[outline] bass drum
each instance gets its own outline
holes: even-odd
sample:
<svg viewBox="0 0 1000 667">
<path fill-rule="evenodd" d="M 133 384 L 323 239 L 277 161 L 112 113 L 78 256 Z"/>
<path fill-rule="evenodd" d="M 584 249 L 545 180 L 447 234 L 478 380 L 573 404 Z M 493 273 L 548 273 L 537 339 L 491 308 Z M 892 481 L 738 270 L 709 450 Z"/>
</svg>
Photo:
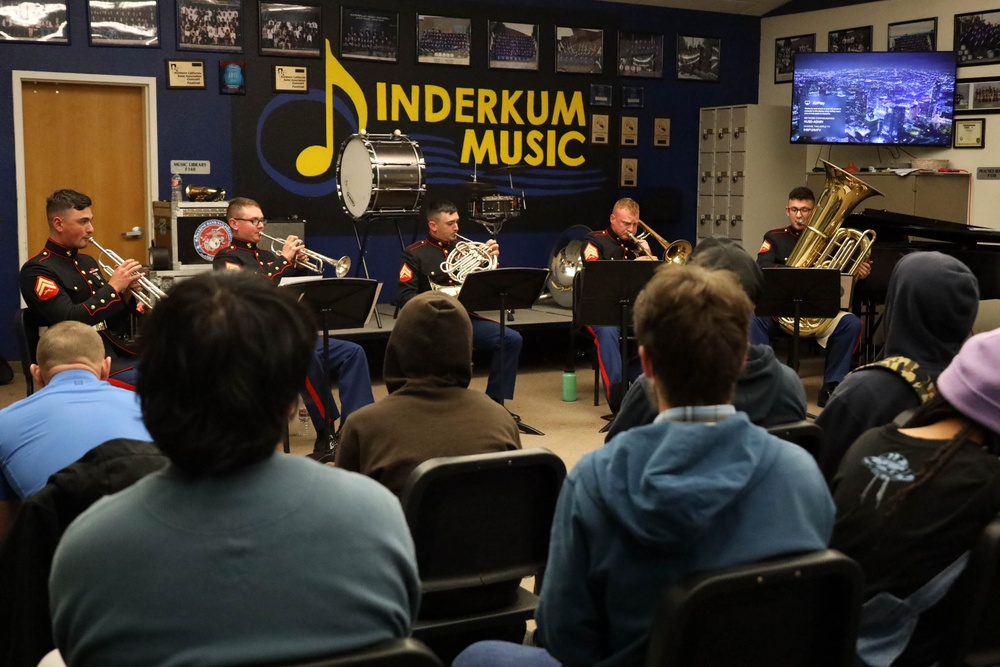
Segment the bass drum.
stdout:
<svg viewBox="0 0 1000 667">
<path fill-rule="evenodd" d="M 355 219 L 371 216 L 388 216 L 413 213 L 419 210 L 426 191 L 425 174 L 425 163 L 418 143 L 401 134 L 377 135 L 361 133 L 351 136 L 342 144 L 337 165 L 337 181 L 338 195 L 345 212 Z"/>
<path fill-rule="evenodd" d="M 553 300 L 559 306 L 571 309 L 573 301 L 573 285 L 575 276 L 583 267 L 583 261 L 582 252 L 584 244 L 584 238 L 593 230 L 583 225 L 576 225 L 564 231 L 559 237 L 554 245 L 550 258 L 549 269 L 549 274 L 546 284 Z"/>
</svg>

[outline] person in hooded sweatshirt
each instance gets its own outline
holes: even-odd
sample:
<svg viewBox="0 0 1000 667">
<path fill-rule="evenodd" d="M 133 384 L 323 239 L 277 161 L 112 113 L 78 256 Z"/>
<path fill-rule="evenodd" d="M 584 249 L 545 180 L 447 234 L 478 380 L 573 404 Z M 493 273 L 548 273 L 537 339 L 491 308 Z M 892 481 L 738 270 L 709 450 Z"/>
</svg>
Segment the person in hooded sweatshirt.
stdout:
<svg viewBox="0 0 1000 667">
<path fill-rule="evenodd" d="M 850 373 L 836 389 L 816 421 L 824 430 L 826 438 L 820 459 L 821 468 L 828 479 L 832 477 L 846 451 L 859 436 L 869 429 L 891 423 L 900 413 L 915 409 L 936 394 L 935 383 L 939 375 L 955 356 L 970 333 L 978 312 L 979 300 L 978 281 L 967 266 L 957 259 L 938 252 L 918 252 L 903 257 L 894 268 L 887 291 L 884 320 L 885 343 L 875 363 L 863 366 Z"/>
<path fill-rule="evenodd" d="M 518 428 L 510 413 L 486 395 L 469 389 L 472 373 L 472 328 L 469 315 L 456 298 L 431 290 L 412 297 L 401 310 L 387 344 L 383 375 L 389 394 L 386 398 L 355 411 L 344 425 L 335 466 L 368 475 L 399 496 L 413 468 L 431 458 L 513 450 L 521 447 Z"/>
<path fill-rule="evenodd" d="M 667 588 L 688 574 L 763 560 L 777 555 L 825 549 L 832 533 L 834 505 L 816 463 L 806 451 L 769 434 L 732 407 L 733 390 L 746 355 L 751 302 L 732 275 L 698 266 L 669 264 L 659 268 L 635 302 L 634 321 L 643 373 L 651 379 L 660 412 L 654 423 L 622 433 L 605 446 L 584 456 L 566 478 L 557 504 L 546 571 L 536 615 L 536 641 L 542 648 L 488 642 L 472 645 L 452 665 L 641 665 L 657 605 Z"/>
<path fill-rule="evenodd" d="M 794 370 L 778 361 L 771 346 L 751 344 L 748 349 L 746 363 L 737 381 L 733 403 L 737 410 L 747 414 L 751 422 L 765 427 L 799 421 L 806 418 L 807 400 L 802 382 Z M 754 304 L 758 301 L 763 289 L 763 277 L 759 266 L 736 240 L 711 237 L 700 241 L 688 262 L 714 270 L 728 270 L 736 274 L 742 287 Z M 634 427 L 652 423 L 657 413 L 649 379 L 643 374 L 631 385 L 605 438 L 606 443 L 620 433 Z"/>
</svg>

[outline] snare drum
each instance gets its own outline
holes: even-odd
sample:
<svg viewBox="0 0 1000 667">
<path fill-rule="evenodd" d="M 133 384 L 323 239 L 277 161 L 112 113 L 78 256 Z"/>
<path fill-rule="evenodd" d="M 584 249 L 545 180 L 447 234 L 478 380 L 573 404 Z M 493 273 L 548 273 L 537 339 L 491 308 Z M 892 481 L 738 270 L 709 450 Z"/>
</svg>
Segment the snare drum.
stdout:
<svg viewBox="0 0 1000 667">
<path fill-rule="evenodd" d="M 366 216 L 389 216 L 419 211 L 426 190 L 425 175 L 425 163 L 418 143 L 409 139 L 404 135 L 355 134 L 348 138 L 341 147 L 337 165 L 338 194 L 344 210 L 356 220 Z"/>
</svg>

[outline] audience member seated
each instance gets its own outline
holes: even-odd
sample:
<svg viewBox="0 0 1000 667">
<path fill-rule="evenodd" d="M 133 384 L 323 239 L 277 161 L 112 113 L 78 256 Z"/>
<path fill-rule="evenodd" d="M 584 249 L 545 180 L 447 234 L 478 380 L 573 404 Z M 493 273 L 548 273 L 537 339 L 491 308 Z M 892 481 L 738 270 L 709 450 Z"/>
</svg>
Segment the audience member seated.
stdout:
<svg viewBox="0 0 1000 667">
<path fill-rule="evenodd" d="M 859 368 L 847 375 L 843 383 L 837 386 L 816 422 L 823 428 L 826 436 L 820 466 L 827 478 L 832 477 L 849 446 L 868 429 L 890 423 L 902 412 L 916 408 L 936 393 L 934 382 L 966 341 L 978 313 L 979 295 L 977 279 L 961 261 L 938 252 L 921 252 L 905 256 L 897 263 L 889 282 L 883 321 L 885 342 L 876 362 Z"/>
<path fill-rule="evenodd" d="M 146 424 L 170 464 L 119 493 L 102 499 L 69 526 L 55 554 L 50 582 L 53 636 L 67 664 L 77 666 L 196 664 L 213 665 L 272 664 L 340 654 L 388 639 L 407 637 L 419 603 L 419 583 L 412 540 L 397 498 L 369 478 L 275 451 L 313 353 L 316 325 L 303 306 L 248 271 L 206 272 L 176 284 L 151 314 L 143 332 L 142 368 L 137 387 Z"/>
<path fill-rule="evenodd" d="M 386 347 L 383 376 L 390 396 L 354 412 L 344 427 L 336 460 L 338 467 L 368 475 L 399 495 L 413 469 L 430 458 L 513 450 L 521 447 L 517 425 L 508 411 L 484 394 L 469 389 L 472 373 L 472 328 L 469 315 L 458 300 L 435 290 L 414 296 L 401 310 Z"/>
<path fill-rule="evenodd" d="M 936 662 L 940 628 L 948 627 L 935 603 L 945 594 L 964 566 L 964 557 L 984 527 L 1000 512 L 1000 413 L 1000 329 L 972 337 L 937 379 L 938 396 L 922 405 L 903 429 L 890 424 L 866 432 L 846 453 L 833 481 L 837 518 L 831 545 L 859 562 L 865 574 L 865 599 L 858 645 L 859 656 L 869 667 L 930 665 Z M 906 627 L 904 621 L 920 612 L 916 629 Z"/>
<path fill-rule="evenodd" d="M 736 382 L 733 404 L 738 411 L 746 413 L 751 422 L 765 427 L 803 420 L 806 414 L 807 400 L 802 382 L 792 369 L 778 361 L 770 345 L 752 345 L 748 347 L 746 363 Z M 755 304 L 763 291 L 763 276 L 755 260 L 734 240 L 713 237 L 702 240 L 691 255 L 690 263 L 714 270 L 726 270 L 735 273 L 748 296 Z M 633 427 L 652 423 L 657 414 L 648 376 L 641 376 L 628 390 L 606 437 L 606 442 L 616 435 Z"/>
<path fill-rule="evenodd" d="M 46 329 L 41 336 L 36 351 L 37 364 L 31 365 L 31 373 L 38 391 L 0 411 L 0 540 L 7 533 L 22 500 L 43 488 L 50 476 L 79 459 L 98 444 L 119 437 L 147 441 L 152 440 L 143 423 L 138 401 L 134 393 L 107 383 L 111 367 L 111 358 L 105 356 L 104 343 L 96 330 L 84 323 L 66 320 Z"/>
<path fill-rule="evenodd" d="M 770 435 L 732 407 L 731 400 L 748 345 L 751 301 L 730 276 L 698 266 L 666 264 L 658 270 L 636 300 L 634 318 L 643 372 L 651 379 L 660 413 L 653 424 L 622 433 L 606 446 L 584 456 L 565 480 L 556 510 L 547 567 L 536 617 L 540 648 L 495 642 L 474 644 L 455 660 L 454 665 L 641 665 L 657 605 L 666 587 L 693 572 L 762 560 L 780 554 L 825 549 L 833 526 L 834 505 L 814 459 L 801 448 Z"/>
</svg>

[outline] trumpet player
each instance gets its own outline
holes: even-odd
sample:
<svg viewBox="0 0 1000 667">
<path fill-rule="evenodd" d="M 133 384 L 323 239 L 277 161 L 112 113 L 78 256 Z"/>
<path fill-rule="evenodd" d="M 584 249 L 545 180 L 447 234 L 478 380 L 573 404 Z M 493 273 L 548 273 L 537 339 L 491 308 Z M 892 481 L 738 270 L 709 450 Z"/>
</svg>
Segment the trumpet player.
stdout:
<svg viewBox="0 0 1000 667">
<path fill-rule="evenodd" d="M 28 307 L 42 324 L 52 325 L 65 320 L 79 321 L 94 327 L 101 335 L 106 353 L 112 360 L 109 382 L 134 390 L 136 353 L 131 344 L 132 318 L 136 311 L 134 299 L 130 291 L 141 277 L 141 264 L 133 259 L 125 259 L 106 280 L 96 259 L 82 252 L 86 248 L 94 232 L 91 197 L 73 190 L 62 189 L 53 193 L 46 201 L 46 214 L 49 233 L 44 249 L 21 266 L 19 277 L 20 291 Z"/>
<path fill-rule="evenodd" d="M 652 261 L 656 260 L 645 240 L 636 238 L 640 217 L 640 207 L 632 198 L 622 198 L 614 204 L 608 229 L 590 232 L 586 237 L 582 253 L 584 261 L 625 260 Z M 617 412 L 624 394 L 622 379 L 622 364 L 619 340 L 621 327 L 586 325 L 587 330 L 593 336 L 598 355 L 600 371 L 607 399 L 612 412 Z M 640 368 L 636 365 L 628 374 L 630 380 L 638 376 Z"/>
<path fill-rule="evenodd" d="M 310 363 L 301 395 L 317 434 L 312 457 L 322 461 L 333 459 L 338 442 L 338 429 L 334 426 L 338 418 L 343 422 L 353 411 L 374 402 L 367 358 L 363 348 L 352 342 L 329 337 L 325 360 L 323 340 L 321 336 L 316 343 L 314 357 Z M 250 270 L 276 283 L 282 278 L 298 276 L 304 271 L 295 266 L 296 255 L 305 247 L 301 239 L 293 235 L 287 236 L 280 255 L 258 246 L 266 222 L 259 204 L 251 198 L 239 197 L 230 201 L 227 208 L 227 219 L 233 234 L 232 244 L 217 254 L 212 262 L 215 270 Z M 342 411 L 337 410 L 330 387 L 331 377 L 337 377 Z"/>
<path fill-rule="evenodd" d="M 414 295 L 431 290 L 431 283 L 445 287 L 459 286 L 442 268 L 442 264 L 454 250 L 459 239 L 459 215 L 456 207 L 451 201 L 441 200 L 429 203 L 427 208 L 428 236 L 406 248 L 402 256 L 397 295 L 397 304 L 401 309 Z M 470 313 L 473 332 L 473 349 L 492 353 L 492 358 L 486 392 L 495 402 L 513 398 L 522 338 L 518 332 L 506 326 L 501 340 L 499 323 Z M 494 256 L 499 256 L 499 245 L 492 239 L 485 244 Z M 498 352 L 502 346 L 504 351 L 502 368 Z"/>
</svg>

